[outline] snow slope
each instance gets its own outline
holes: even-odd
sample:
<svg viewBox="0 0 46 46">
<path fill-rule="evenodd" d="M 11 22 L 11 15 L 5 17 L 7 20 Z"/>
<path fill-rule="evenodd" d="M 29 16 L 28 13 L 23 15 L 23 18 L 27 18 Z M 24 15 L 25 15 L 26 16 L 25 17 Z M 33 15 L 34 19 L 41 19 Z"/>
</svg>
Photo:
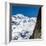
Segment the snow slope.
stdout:
<svg viewBox="0 0 46 46">
<path fill-rule="evenodd" d="M 12 16 L 11 15 L 12 22 L 11 20 L 12 29 L 11 27 L 12 31 L 12 39 L 16 40 L 21 39 L 29 39 L 29 38 L 33 33 L 36 23 L 37 18 L 35 17 L 31 17 L 25 16 L 22 14 L 17 14 Z"/>
</svg>

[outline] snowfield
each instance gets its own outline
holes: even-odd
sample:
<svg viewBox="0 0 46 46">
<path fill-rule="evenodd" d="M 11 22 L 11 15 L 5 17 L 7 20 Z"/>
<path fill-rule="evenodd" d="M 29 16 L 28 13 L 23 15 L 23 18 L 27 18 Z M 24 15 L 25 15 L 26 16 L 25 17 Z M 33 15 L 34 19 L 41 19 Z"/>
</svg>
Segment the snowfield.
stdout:
<svg viewBox="0 0 46 46">
<path fill-rule="evenodd" d="M 29 38 L 33 33 L 36 23 L 37 18 L 35 17 L 31 17 L 25 16 L 22 14 L 18 14 L 11 16 L 12 21 L 11 19 L 11 21 L 12 29 L 11 27 L 12 31 L 12 39 L 15 40 L 20 40 L 25 39 L 29 39 Z"/>
</svg>

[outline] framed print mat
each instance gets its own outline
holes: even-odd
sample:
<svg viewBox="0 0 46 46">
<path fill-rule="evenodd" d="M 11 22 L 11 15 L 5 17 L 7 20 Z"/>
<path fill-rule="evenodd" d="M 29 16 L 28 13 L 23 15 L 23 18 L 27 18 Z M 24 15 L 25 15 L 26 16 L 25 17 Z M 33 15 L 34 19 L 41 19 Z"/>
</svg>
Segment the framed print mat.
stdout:
<svg viewBox="0 0 46 46">
<path fill-rule="evenodd" d="M 6 40 L 7 42 L 14 41 L 30 41 L 35 39 L 35 40 L 39 39 L 38 40 L 42 39 L 42 35 L 41 26 L 41 15 L 42 17 L 41 13 L 42 5 L 38 5 L 26 4 L 12 3 L 8 3 L 10 4 L 6 4 L 6 11 L 5 9 L 6 13 L 6 24 L 7 22 L 6 26 L 7 24 L 6 30 L 7 34 L 6 32 L 7 36 L 6 34 Z"/>
</svg>

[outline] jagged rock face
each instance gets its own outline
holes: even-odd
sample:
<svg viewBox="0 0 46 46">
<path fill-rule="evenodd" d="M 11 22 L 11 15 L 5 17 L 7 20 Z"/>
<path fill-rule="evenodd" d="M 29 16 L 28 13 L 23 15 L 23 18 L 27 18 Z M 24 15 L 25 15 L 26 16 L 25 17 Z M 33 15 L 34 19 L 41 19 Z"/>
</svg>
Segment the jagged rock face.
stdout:
<svg viewBox="0 0 46 46">
<path fill-rule="evenodd" d="M 35 17 L 31 17 L 25 16 L 21 14 L 18 14 L 11 16 L 12 21 L 11 19 L 11 21 L 12 29 L 11 27 L 12 31 L 12 39 L 17 40 L 25 39 L 29 39 L 29 38 L 33 33 L 36 23 L 37 18 Z"/>
</svg>

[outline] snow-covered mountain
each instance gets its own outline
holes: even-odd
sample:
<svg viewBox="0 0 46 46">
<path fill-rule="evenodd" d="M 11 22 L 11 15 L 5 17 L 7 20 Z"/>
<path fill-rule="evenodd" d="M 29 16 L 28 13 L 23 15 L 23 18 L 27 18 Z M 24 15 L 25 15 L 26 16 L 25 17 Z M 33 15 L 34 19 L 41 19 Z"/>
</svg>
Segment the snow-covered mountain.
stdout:
<svg viewBox="0 0 46 46">
<path fill-rule="evenodd" d="M 29 38 L 32 34 L 34 30 L 36 23 L 37 18 L 35 17 L 31 17 L 25 16 L 22 14 L 18 14 L 11 16 L 12 21 L 11 19 L 11 21 L 12 29 L 11 27 L 12 31 L 12 39 L 18 40 L 19 39 L 29 39 Z"/>
</svg>

